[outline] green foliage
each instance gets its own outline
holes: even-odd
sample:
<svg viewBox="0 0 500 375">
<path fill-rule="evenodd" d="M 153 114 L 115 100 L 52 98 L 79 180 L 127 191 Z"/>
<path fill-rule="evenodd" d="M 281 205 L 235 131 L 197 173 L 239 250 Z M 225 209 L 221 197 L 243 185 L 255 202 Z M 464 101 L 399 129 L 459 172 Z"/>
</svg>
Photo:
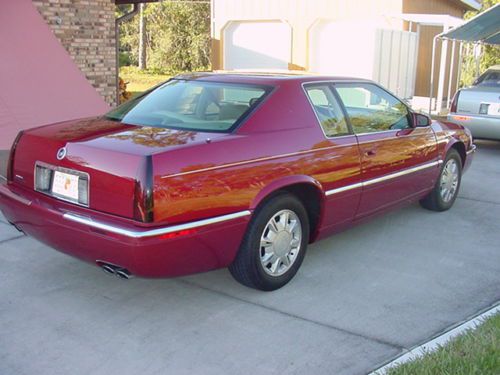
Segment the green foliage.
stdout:
<svg viewBox="0 0 500 375">
<path fill-rule="evenodd" d="M 129 66 L 132 64 L 131 61 L 130 53 L 128 52 L 119 52 L 119 66 Z"/>
<path fill-rule="evenodd" d="M 165 74 L 157 69 L 152 68 L 145 70 L 139 70 L 138 67 L 132 66 L 124 66 L 120 68 L 119 75 L 124 81 L 127 85 L 127 91 L 131 91 L 133 95 L 145 91 L 150 88 L 156 85 L 169 79 L 172 75 Z"/>
<path fill-rule="evenodd" d="M 449 375 L 496 375 L 500 374 L 500 314 L 497 314 L 487 320 L 475 330 L 470 330 L 441 347 L 434 352 L 428 354 L 414 361 L 406 363 L 398 367 L 391 369 L 386 373 L 389 375 L 434 375 L 438 374 Z"/>
<path fill-rule="evenodd" d="M 209 3 L 190 1 L 179 2 L 166 1 L 158 3 L 147 4 L 145 11 L 147 30 L 147 58 L 150 71 L 172 74 L 181 71 L 206 70 L 210 64 L 210 7 Z M 139 16 L 137 15 L 131 20 L 122 24 L 120 28 L 120 51 L 128 54 L 130 65 L 137 65 L 138 61 L 139 39 Z M 118 17 L 128 10 L 120 6 L 117 10 Z"/>
<path fill-rule="evenodd" d="M 479 59 L 479 73 L 477 70 L 476 60 L 473 53 L 473 46 L 469 44 L 464 46 L 466 53 L 464 53 L 462 61 L 462 69 L 460 86 L 462 87 L 471 85 L 474 80 L 490 66 L 500 64 L 500 46 L 495 46 L 485 45 L 481 46 L 481 55 Z M 491 7 L 499 3 L 500 3 L 500 0 L 482 0 L 482 7 L 480 11 L 470 11 L 465 14 L 465 19 L 469 19 L 475 16 L 480 12 L 482 12 Z"/>
</svg>

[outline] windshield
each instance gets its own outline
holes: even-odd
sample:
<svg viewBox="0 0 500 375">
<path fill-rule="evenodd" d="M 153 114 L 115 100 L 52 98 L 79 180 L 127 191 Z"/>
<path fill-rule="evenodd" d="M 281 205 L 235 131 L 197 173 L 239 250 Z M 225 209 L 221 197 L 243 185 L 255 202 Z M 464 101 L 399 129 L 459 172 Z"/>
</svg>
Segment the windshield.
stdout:
<svg viewBox="0 0 500 375">
<path fill-rule="evenodd" d="M 241 84 L 218 83 L 202 81 L 196 81 L 173 79 L 145 94 L 129 101 L 119 106 L 107 114 L 106 118 L 128 124 L 213 132 L 229 132 L 241 122 L 246 116 L 264 97 L 270 91 L 269 87 Z"/>
</svg>

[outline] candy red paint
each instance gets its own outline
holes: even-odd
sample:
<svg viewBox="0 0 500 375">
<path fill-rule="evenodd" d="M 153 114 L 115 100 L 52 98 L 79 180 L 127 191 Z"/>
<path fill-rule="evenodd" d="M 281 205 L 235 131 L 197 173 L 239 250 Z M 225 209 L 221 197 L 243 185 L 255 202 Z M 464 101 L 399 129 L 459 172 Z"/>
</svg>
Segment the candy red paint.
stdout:
<svg viewBox="0 0 500 375">
<path fill-rule="evenodd" d="M 229 74 L 198 74 L 183 78 L 223 82 L 249 83 L 272 86 L 274 90 L 233 133 L 209 133 L 181 130 L 150 128 L 119 123 L 100 118 L 92 118 L 55 124 L 28 130 L 19 139 L 12 162 L 12 180 L 0 186 L 0 208 L 8 220 L 29 235 L 61 251 L 90 262 L 106 262 L 126 268 L 133 274 L 145 277 L 177 276 L 228 266 L 235 257 L 253 211 L 269 196 L 280 189 L 314 189 L 318 203 L 317 222 L 311 233 L 311 242 L 395 207 L 422 198 L 433 188 L 439 175 L 440 165 L 450 147 L 455 147 L 463 153 L 464 169 L 470 165 L 473 147 L 470 135 L 463 127 L 449 123 L 434 121 L 428 126 L 333 138 L 326 138 L 303 89 L 303 82 L 350 80 L 336 77 Z M 89 207 L 68 203 L 34 191 L 34 166 L 37 161 L 86 173 L 90 176 Z M 153 222 L 141 222 L 134 219 L 134 197 L 136 184 L 144 183 L 146 161 L 149 157 L 152 163 L 153 205 Z M 59 161 L 55 155 L 61 147 L 66 147 L 67 156 Z M 148 142 L 142 141 L 145 131 L 152 135 Z M 102 225 L 86 225 L 85 221 Z"/>
</svg>

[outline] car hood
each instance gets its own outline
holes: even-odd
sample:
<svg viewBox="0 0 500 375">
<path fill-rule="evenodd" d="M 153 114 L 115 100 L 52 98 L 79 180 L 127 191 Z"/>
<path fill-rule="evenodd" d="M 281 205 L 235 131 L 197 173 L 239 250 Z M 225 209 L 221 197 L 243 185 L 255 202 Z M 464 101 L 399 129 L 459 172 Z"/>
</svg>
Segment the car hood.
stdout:
<svg viewBox="0 0 500 375">
<path fill-rule="evenodd" d="M 50 141 L 54 141 L 60 144 L 75 143 L 91 148 L 104 149 L 126 154 L 141 155 L 150 155 L 178 148 L 206 142 L 211 140 L 230 135 L 223 133 L 213 133 L 158 127 L 131 125 L 98 117 L 62 122 L 28 130 L 27 134 Z"/>
</svg>

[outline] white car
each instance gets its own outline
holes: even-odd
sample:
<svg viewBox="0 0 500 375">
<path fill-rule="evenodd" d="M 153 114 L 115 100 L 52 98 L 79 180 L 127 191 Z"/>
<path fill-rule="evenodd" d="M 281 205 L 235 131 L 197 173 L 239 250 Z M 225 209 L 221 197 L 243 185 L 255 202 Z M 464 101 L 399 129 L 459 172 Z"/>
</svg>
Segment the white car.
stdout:
<svg viewBox="0 0 500 375">
<path fill-rule="evenodd" d="M 453 99 L 448 117 L 448 120 L 463 125 L 469 129 L 475 138 L 495 139 L 500 140 L 500 65 L 495 65 L 486 70 L 481 76 L 474 81 L 473 86 L 459 90 Z"/>
</svg>

